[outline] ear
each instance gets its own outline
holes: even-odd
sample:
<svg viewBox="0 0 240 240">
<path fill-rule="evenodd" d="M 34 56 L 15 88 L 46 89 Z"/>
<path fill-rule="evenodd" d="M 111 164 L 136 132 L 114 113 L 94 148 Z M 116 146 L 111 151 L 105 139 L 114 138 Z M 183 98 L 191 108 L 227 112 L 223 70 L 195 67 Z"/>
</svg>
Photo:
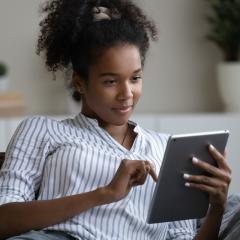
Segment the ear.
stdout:
<svg viewBox="0 0 240 240">
<path fill-rule="evenodd" d="M 85 93 L 86 85 L 85 80 L 80 77 L 79 74 L 78 75 L 75 71 L 72 76 L 73 83 L 73 87 L 81 94 L 84 94 Z"/>
</svg>

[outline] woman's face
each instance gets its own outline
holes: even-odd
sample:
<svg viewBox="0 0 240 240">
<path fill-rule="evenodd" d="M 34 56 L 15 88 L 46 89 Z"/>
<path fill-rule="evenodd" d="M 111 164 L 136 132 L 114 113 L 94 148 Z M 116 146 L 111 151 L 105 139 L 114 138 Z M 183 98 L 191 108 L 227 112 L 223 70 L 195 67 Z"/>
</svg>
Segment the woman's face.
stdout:
<svg viewBox="0 0 240 240">
<path fill-rule="evenodd" d="M 78 77 L 78 85 L 81 90 L 83 99 L 82 112 L 85 115 L 99 120 L 101 124 L 108 125 L 122 125 L 127 122 L 131 114 L 141 95 L 142 87 L 142 81 L 143 75 L 140 54 L 138 48 L 132 45 L 122 45 L 110 48 L 104 51 L 93 65 L 90 66 L 89 73 L 89 77 L 87 83 Z"/>
</svg>

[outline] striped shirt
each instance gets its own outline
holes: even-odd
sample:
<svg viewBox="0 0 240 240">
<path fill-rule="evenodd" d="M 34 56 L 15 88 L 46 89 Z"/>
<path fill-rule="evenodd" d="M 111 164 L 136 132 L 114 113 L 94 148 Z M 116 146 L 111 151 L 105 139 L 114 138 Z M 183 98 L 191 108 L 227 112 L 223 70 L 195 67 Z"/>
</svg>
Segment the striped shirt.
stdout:
<svg viewBox="0 0 240 240">
<path fill-rule="evenodd" d="M 97 121 L 80 114 L 73 118 L 59 121 L 46 117 L 37 116 L 25 119 L 18 127 L 9 144 L 6 153 L 6 159 L 0 173 L 0 205 L 9 202 L 19 202 L 36 200 L 48 200 L 90 191 L 106 185 L 110 182 L 123 159 L 138 160 L 150 160 L 155 167 L 159 171 L 168 137 L 167 135 L 144 129 L 135 123 L 129 121 L 134 127 L 134 131 L 137 135 L 130 150 L 125 148 L 112 138 L 110 134 L 99 126 Z M 155 184 L 149 176 L 144 185 L 135 187 L 130 192 L 124 199 L 113 203 L 95 207 L 59 224 L 54 225 L 47 228 L 52 230 L 63 231 L 78 239 L 87 240 L 99 239 L 106 240 L 142 240 L 193 239 L 196 232 L 196 221 L 190 220 L 157 224 L 147 224 L 146 219 L 148 210 Z"/>
</svg>

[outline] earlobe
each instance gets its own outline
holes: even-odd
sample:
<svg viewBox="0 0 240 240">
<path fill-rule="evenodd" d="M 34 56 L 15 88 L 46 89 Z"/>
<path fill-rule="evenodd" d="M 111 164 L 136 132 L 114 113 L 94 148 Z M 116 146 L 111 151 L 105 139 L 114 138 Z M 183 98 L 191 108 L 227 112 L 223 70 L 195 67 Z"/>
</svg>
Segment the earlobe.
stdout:
<svg viewBox="0 0 240 240">
<path fill-rule="evenodd" d="M 84 94 L 84 88 L 85 90 L 84 85 L 84 81 L 75 71 L 72 76 L 73 82 L 73 86 L 80 94 Z"/>
<path fill-rule="evenodd" d="M 80 94 L 84 94 L 84 92 L 83 87 L 79 86 L 78 85 L 77 89 Z"/>
</svg>

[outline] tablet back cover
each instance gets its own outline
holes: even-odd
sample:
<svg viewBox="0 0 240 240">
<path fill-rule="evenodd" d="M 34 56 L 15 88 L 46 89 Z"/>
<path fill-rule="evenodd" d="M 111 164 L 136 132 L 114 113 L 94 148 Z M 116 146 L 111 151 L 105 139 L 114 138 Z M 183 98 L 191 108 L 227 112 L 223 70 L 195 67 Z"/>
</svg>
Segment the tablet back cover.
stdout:
<svg viewBox="0 0 240 240">
<path fill-rule="evenodd" d="M 208 151 L 208 145 L 212 144 L 223 154 L 229 134 L 226 130 L 212 134 L 204 135 L 174 135 L 170 137 L 167 145 L 162 165 L 160 171 L 157 184 L 154 192 L 152 201 L 150 205 L 147 221 L 149 223 L 154 223 L 200 218 L 205 217 L 209 204 L 209 199 L 208 194 L 202 191 L 191 188 L 185 187 L 186 180 L 182 177 L 184 173 L 201 175 L 206 173 L 192 165 L 192 157 L 194 156 L 199 159 L 206 161 L 216 166 L 215 160 L 210 155 Z"/>
</svg>

